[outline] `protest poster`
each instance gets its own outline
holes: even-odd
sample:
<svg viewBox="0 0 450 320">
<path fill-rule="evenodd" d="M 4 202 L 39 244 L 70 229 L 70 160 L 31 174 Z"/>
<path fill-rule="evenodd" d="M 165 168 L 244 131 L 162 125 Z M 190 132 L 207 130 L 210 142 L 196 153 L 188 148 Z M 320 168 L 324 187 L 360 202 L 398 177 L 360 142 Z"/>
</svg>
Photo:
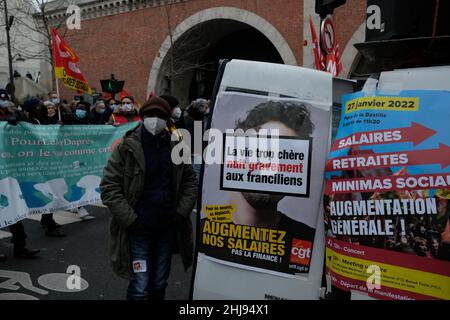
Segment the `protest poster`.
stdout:
<svg viewBox="0 0 450 320">
<path fill-rule="evenodd" d="M 450 91 L 414 91 L 402 91 L 396 95 L 377 92 L 371 97 L 360 92 L 344 96 L 340 125 L 327 162 L 324 200 L 326 241 L 326 269 L 333 285 L 345 291 L 361 293 L 377 299 L 413 300 L 420 299 L 450 299 L 450 129 L 448 123 L 450 116 Z"/>
<path fill-rule="evenodd" d="M 233 92 L 224 92 L 214 108 L 211 127 L 223 133 L 222 163 L 209 164 L 206 156 L 202 187 L 200 233 L 197 241 L 200 254 L 219 263 L 235 267 L 289 278 L 307 276 L 310 269 L 311 257 L 314 246 L 314 239 L 321 203 L 321 192 L 323 184 L 323 175 L 329 135 L 330 112 L 298 99 L 273 97 Z M 205 155 L 209 152 L 207 147 Z"/>
<path fill-rule="evenodd" d="M 97 125 L 80 125 L 62 126 L 58 125 L 38 126 L 27 123 L 20 122 L 15 126 L 10 125 L 6 122 L 0 122 L 0 228 L 13 224 L 31 214 L 40 214 L 53 212 L 62 209 L 71 209 L 100 201 L 100 193 L 99 186 L 103 171 L 114 145 L 118 143 L 126 132 L 136 126 L 136 122 L 118 127 Z"/>
</svg>

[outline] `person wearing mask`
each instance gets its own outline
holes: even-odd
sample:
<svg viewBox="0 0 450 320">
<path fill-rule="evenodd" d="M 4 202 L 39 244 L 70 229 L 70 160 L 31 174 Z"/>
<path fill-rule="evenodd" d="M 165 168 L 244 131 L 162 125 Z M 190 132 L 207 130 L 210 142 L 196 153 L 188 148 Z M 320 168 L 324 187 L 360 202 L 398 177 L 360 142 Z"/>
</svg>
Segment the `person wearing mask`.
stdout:
<svg viewBox="0 0 450 320">
<path fill-rule="evenodd" d="M 7 121 L 11 124 L 13 125 L 17 124 L 18 121 L 22 121 L 24 117 L 22 113 L 17 109 L 12 101 L 10 101 L 9 96 L 7 91 L 3 89 L 0 89 L 0 118 L 2 118 L 2 121 Z"/>
<path fill-rule="evenodd" d="M 70 107 L 64 99 L 62 103 L 61 103 L 60 99 L 55 91 L 50 91 L 48 94 L 48 99 L 47 101 L 51 102 L 55 107 L 55 111 L 56 111 L 58 118 L 59 122 L 58 120 L 57 124 L 63 124 L 69 121 L 69 120 L 71 116 L 71 112 Z"/>
<path fill-rule="evenodd" d="M 80 125 L 84 125 L 89 124 L 89 120 L 88 113 L 90 110 L 90 104 L 87 102 L 83 101 L 79 101 L 76 106 L 72 113 L 72 122 L 71 120 L 69 124 Z"/>
<path fill-rule="evenodd" d="M 181 133 L 181 132 L 175 130 L 184 128 L 184 125 L 181 117 L 182 115 L 182 111 L 180 107 L 179 108 L 179 103 L 178 99 L 173 96 L 167 95 L 162 95 L 159 97 L 163 99 L 170 105 L 172 114 L 167 124 L 167 131 L 171 134 L 175 134 L 177 137 L 177 141 L 182 141 L 183 137 Z"/>
<path fill-rule="evenodd" d="M 59 122 L 59 117 L 56 105 L 52 101 L 48 100 L 44 101 L 43 105 L 45 109 L 43 115 L 39 124 L 45 125 L 58 124 Z"/>
<path fill-rule="evenodd" d="M 102 125 L 107 124 L 110 117 L 112 113 L 112 110 L 106 106 L 105 102 L 102 100 L 98 100 L 94 105 L 94 107 L 90 110 L 89 115 L 89 123 L 91 124 L 98 125 L 96 124 Z"/>
<path fill-rule="evenodd" d="M 3 89 L 0 89 L 0 108 L 7 108 L 9 105 L 9 96 L 7 91 Z"/>
<path fill-rule="evenodd" d="M 71 100 L 69 104 L 69 109 L 71 114 L 75 109 L 78 102 L 77 100 Z"/>
<path fill-rule="evenodd" d="M 34 98 L 27 100 L 23 103 L 22 108 L 27 122 L 37 125 L 41 124 L 43 117 L 47 114 L 47 110 L 43 103 L 38 99 Z"/>
<path fill-rule="evenodd" d="M 173 96 L 169 95 L 161 95 L 160 97 L 167 101 L 170 106 L 172 110 L 172 114 L 169 120 L 168 127 L 171 132 L 172 132 L 176 129 L 184 128 L 184 121 L 183 112 L 180 106 L 180 104 L 177 98 Z"/>
<path fill-rule="evenodd" d="M 206 128 L 207 121 L 207 117 L 209 113 L 209 107 L 210 101 L 200 98 L 191 102 L 189 106 L 186 111 L 185 120 L 185 127 L 189 132 L 191 136 L 191 141 L 192 161 L 194 169 L 198 178 L 201 170 L 202 156 L 202 150 L 195 150 L 194 148 L 195 144 L 194 143 L 195 139 L 194 135 L 195 131 L 195 125 L 200 126 L 201 130 L 201 141 L 203 141 L 203 133 Z"/>
<path fill-rule="evenodd" d="M 39 249 L 30 249 L 26 247 L 26 240 L 27 236 L 22 221 L 19 221 L 14 224 L 9 226 L 12 236 L 11 242 L 13 243 L 13 247 L 14 257 L 19 258 L 32 258 L 36 256 L 40 251 Z M 17 113 L 13 112 L 9 98 L 6 90 L 0 90 L 0 121 L 7 121 L 11 125 L 16 125 L 19 120 L 23 120 L 17 117 Z M 0 255 L 0 261 L 6 261 L 6 256 L 1 254 Z"/>
<path fill-rule="evenodd" d="M 114 150 L 104 170 L 103 178 L 100 185 L 102 202 L 109 208 L 112 215 L 110 230 L 110 257 L 115 274 L 130 281 L 127 292 L 127 300 L 163 300 L 170 272 L 171 255 L 176 247 L 179 252 L 186 270 L 191 266 L 193 259 L 193 235 L 190 214 L 196 201 L 197 189 L 197 181 L 191 165 L 182 163 L 175 166 L 171 159 L 171 151 L 174 145 L 169 134 L 165 129 L 172 112 L 167 102 L 159 97 L 152 97 L 144 103 L 139 112 L 144 121 L 126 134 L 123 140 Z"/>
<path fill-rule="evenodd" d="M 131 122 L 136 122 L 142 120 L 139 116 L 138 111 L 135 105 L 134 98 L 130 96 L 126 96 L 121 99 L 121 105 L 119 105 L 115 108 L 114 112 L 111 117 L 110 122 L 114 125 L 120 125 L 125 124 Z"/>
<path fill-rule="evenodd" d="M 53 101 L 48 100 L 43 102 L 43 114 L 41 119 L 34 119 L 32 123 L 36 124 L 45 125 L 49 125 L 64 124 L 60 119 L 59 121 L 59 116 L 57 111 L 57 107 L 55 105 Z M 67 235 L 58 229 L 61 227 L 59 224 L 57 224 L 53 217 L 53 213 L 46 214 L 42 214 L 41 221 L 41 225 L 45 231 L 45 235 L 49 237 L 64 237 Z M 39 114 L 39 112 L 37 111 L 34 113 Z"/>
<path fill-rule="evenodd" d="M 119 102 L 114 98 L 109 98 L 107 101 L 106 106 L 107 104 L 107 108 L 111 109 L 112 114 L 113 113 L 119 104 Z"/>
<path fill-rule="evenodd" d="M 55 106 L 57 106 L 61 103 L 60 102 L 59 98 L 56 92 L 54 91 L 50 91 L 48 94 L 48 100 L 52 102 Z"/>
<path fill-rule="evenodd" d="M 105 105 L 103 100 L 99 100 L 90 111 L 90 103 L 83 101 L 78 101 L 75 108 L 72 113 L 72 120 L 67 124 L 72 125 L 86 125 L 91 124 L 91 120 L 96 122 L 92 124 L 105 124 L 102 122 L 102 118 L 105 112 Z M 69 210 L 74 213 L 78 213 L 81 220 L 85 221 L 94 219 L 96 218 L 90 215 L 90 214 L 84 206 L 76 208 L 77 209 Z"/>
</svg>

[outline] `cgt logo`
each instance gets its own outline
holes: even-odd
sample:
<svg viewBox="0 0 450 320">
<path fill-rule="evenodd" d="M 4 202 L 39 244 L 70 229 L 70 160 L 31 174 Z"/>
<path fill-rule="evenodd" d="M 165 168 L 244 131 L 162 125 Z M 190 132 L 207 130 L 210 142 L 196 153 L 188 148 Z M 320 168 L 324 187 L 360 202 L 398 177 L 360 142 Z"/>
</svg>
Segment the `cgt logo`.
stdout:
<svg viewBox="0 0 450 320">
<path fill-rule="evenodd" d="M 311 257 L 311 254 L 312 242 L 302 240 L 294 238 L 292 242 L 292 247 L 291 251 L 290 262 L 293 263 L 301 265 L 309 266 Z"/>
</svg>

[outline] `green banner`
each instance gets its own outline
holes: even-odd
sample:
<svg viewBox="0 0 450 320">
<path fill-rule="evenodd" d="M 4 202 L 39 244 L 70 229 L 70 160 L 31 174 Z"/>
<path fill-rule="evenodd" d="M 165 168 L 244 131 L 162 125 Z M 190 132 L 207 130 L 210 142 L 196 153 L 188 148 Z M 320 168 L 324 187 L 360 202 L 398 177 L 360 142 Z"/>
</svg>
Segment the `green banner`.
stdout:
<svg viewBox="0 0 450 320">
<path fill-rule="evenodd" d="M 111 153 L 112 149 L 122 138 L 127 131 L 135 127 L 138 123 L 132 123 L 117 127 L 102 125 L 77 125 L 65 126 L 55 125 L 41 126 L 22 122 L 15 126 L 10 125 L 6 122 L 0 122 L 0 228 L 13 224 L 31 214 L 47 213 L 62 209 L 71 209 L 100 201 L 100 195 L 99 184 L 103 173 L 103 169 Z"/>
</svg>

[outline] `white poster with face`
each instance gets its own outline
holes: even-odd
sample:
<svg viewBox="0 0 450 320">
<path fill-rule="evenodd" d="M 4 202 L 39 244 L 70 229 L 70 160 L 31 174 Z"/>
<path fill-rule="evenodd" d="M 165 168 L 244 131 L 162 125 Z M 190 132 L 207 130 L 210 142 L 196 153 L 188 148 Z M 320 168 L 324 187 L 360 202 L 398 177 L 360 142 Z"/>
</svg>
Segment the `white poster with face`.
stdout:
<svg viewBox="0 0 450 320">
<path fill-rule="evenodd" d="M 211 127 L 223 132 L 222 164 L 204 164 L 199 233 L 197 241 L 198 259 L 205 259 L 234 268 L 238 273 L 244 270 L 273 275 L 282 280 L 307 279 L 314 247 L 314 239 L 320 211 L 323 181 L 323 174 L 329 135 L 330 112 L 300 100 L 289 98 L 278 98 L 244 93 L 226 92 L 221 95 L 214 108 Z"/>
<path fill-rule="evenodd" d="M 305 68 L 251 61 L 233 60 L 225 65 L 212 113 L 210 127 L 214 134 L 210 133 L 208 137 L 222 141 L 222 147 L 212 151 L 208 146 L 204 153 L 205 163 L 202 170 L 200 196 L 197 209 L 198 217 L 192 299 L 250 299 L 255 300 L 318 299 L 321 291 L 324 257 L 324 238 L 322 196 L 324 166 L 328 149 L 332 100 L 332 78 L 330 74 Z M 221 163 L 211 163 L 206 156 L 211 156 Z"/>
</svg>

